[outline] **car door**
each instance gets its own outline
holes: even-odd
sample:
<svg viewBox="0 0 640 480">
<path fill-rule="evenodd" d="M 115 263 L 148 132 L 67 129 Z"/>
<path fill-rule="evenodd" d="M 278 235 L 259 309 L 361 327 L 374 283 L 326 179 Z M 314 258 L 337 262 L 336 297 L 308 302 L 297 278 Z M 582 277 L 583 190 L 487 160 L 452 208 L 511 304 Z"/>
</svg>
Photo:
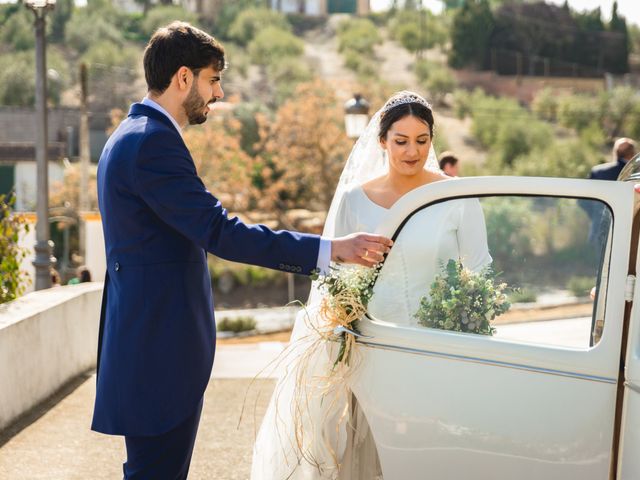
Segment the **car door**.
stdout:
<svg viewBox="0 0 640 480">
<path fill-rule="evenodd" d="M 373 311 L 358 326 L 364 337 L 358 339 L 359 367 L 351 386 L 372 431 L 385 479 L 488 479 L 571 479 L 592 480 L 609 478 L 616 394 L 634 194 L 631 184 L 570 179 L 486 177 L 437 182 L 412 191 L 395 203 L 377 232 L 395 238 L 395 244 L 381 270 L 374 296 L 379 294 L 386 270 L 393 270 L 393 252 L 424 234 L 424 244 L 429 244 L 430 227 L 410 228 L 422 213 L 463 200 L 480 203 L 488 245 L 494 267 L 513 289 L 511 310 L 493 321 L 497 332 L 493 336 L 447 331 L 418 325 L 412 315 L 395 308 L 383 310 L 383 316 Z M 404 269 L 422 269 L 420 262 L 405 259 Z M 415 277 L 394 278 L 394 288 Z M 428 295 L 432 278 L 421 287 Z M 485 232 L 477 231 L 477 241 L 482 243 Z"/>
</svg>

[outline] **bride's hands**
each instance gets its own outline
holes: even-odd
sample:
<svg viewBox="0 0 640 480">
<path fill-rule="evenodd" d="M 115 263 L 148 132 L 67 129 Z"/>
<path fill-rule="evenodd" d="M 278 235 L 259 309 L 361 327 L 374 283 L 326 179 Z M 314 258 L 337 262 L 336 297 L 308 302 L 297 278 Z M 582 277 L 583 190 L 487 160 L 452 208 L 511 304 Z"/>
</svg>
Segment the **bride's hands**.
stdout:
<svg viewBox="0 0 640 480">
<path fill-rule="evenodd" d="M 363 233 L 354 233 L 349 235 L 331 240 L 331 258 L 333 262 L 358 264 L 363 266 L 372 267 L 379 263 L 384 259 L 384 255 L 389 252 L 393 242 L 385 237 L 379 235 Z"/>
</svg>

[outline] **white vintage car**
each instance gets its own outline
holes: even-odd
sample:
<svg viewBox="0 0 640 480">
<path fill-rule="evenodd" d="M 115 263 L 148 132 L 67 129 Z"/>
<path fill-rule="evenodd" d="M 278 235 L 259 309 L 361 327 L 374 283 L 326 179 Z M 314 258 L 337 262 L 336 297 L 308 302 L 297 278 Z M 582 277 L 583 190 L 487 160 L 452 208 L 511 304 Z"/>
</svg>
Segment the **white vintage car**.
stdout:
<svg viewBox="0 0 640 480">
<path fill-rule="evenodd" d="M 359 351 L 363 357 L 353 390 L 370 424 L 385 480 L 478 480 L 545 479 L 569 480 L 640 479 L 640 309 L 640 289 L 634 289 L 638 244 L 640 195 L 634 192 L 634 183 L 545 178 L 481 177 L 427 185 L 408 194 L 393 206 L 378 232 L 395 238 L 396 247 L 406 240 L 403 235 L 415 212 L 462 198 L 478 198 L 486 220 L 489 249 L 496 269 L 508 283 L 528 293 L 494 324 L 497 332 L 492 336 L 453 332 L 422 327 L 412 318 L 366 316 L 360 323 Z M 589 286 L 595 286 L 593 301 L 589 296 Z"/>
</svg>

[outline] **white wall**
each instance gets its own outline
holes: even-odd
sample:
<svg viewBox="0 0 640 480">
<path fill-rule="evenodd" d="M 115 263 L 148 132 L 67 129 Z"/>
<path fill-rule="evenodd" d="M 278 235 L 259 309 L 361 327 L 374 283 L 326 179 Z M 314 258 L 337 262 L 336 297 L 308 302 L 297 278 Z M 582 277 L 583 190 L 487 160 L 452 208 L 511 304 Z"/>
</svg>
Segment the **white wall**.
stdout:
<svg viewBox="0 0 640 480">
<path fill-rule="evenodd" d="M 305 0 L 305 14 L 310 15 L 320 15 L 325 13 L 323 10 L 322 0 Z M 279 0 L 281 4 L 281 8 L 280 11 L 284 13 L 298 13 L 299 11 L 298 0 Z M 271 5 L 272 9 L 277 9 L 278 5 L 278 0 L 271 0 Z"/>
<path fill-rule="evenodd" d="M 102 288 L 102 283 L 87 283 L 78 285 L 53 288 L 28 294 L 12 302 L 0 306 L 0 430 L 54 393 L 67 382 L 87 370 L 95 368 Z"/>
<path fill-rule="evenodd" d="M 24 161 L 15 163 L 15 179 L 16 199 L 15 210 L 20 212 L 29 211 L 35 211 L 37 198 L 37 166 L 35 161 Z M 49 162 L 48 174 L 49 176 L 49 188 L 51 192 L 53 184 L 64 181 L 64 170 L 63 165 L 59 162 Z"/>
<path fill-rule="evenodd" d="M 85 257 L 85 266 L 89 269 L 93 281 L 104 281 L 106 269 L 106 265 L 105 246 L 101 220 L 99 215 L 88 216 L 88 214 L 85 218 L 85 229 L 86 239 L 85 248 L 86 252 Z"/>
</svg>

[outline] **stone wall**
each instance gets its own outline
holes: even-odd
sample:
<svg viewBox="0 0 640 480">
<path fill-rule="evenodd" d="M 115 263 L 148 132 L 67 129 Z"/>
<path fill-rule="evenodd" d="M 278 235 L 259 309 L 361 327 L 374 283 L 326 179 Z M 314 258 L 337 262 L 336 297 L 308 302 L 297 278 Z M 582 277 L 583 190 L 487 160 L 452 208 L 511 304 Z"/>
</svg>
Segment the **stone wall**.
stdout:
<svg viewBox="0 0 640 480">
<path fill-rule="evenodd" d="M 0 306 L 0 430 L 8 426 L 20 416 L 46 399 L 75 377 L 95 367 L 102 288 L 102 283 L 86 283 L 78 285 L 54 288 L 28 294 L 12 302 Z"/>
</svg>

